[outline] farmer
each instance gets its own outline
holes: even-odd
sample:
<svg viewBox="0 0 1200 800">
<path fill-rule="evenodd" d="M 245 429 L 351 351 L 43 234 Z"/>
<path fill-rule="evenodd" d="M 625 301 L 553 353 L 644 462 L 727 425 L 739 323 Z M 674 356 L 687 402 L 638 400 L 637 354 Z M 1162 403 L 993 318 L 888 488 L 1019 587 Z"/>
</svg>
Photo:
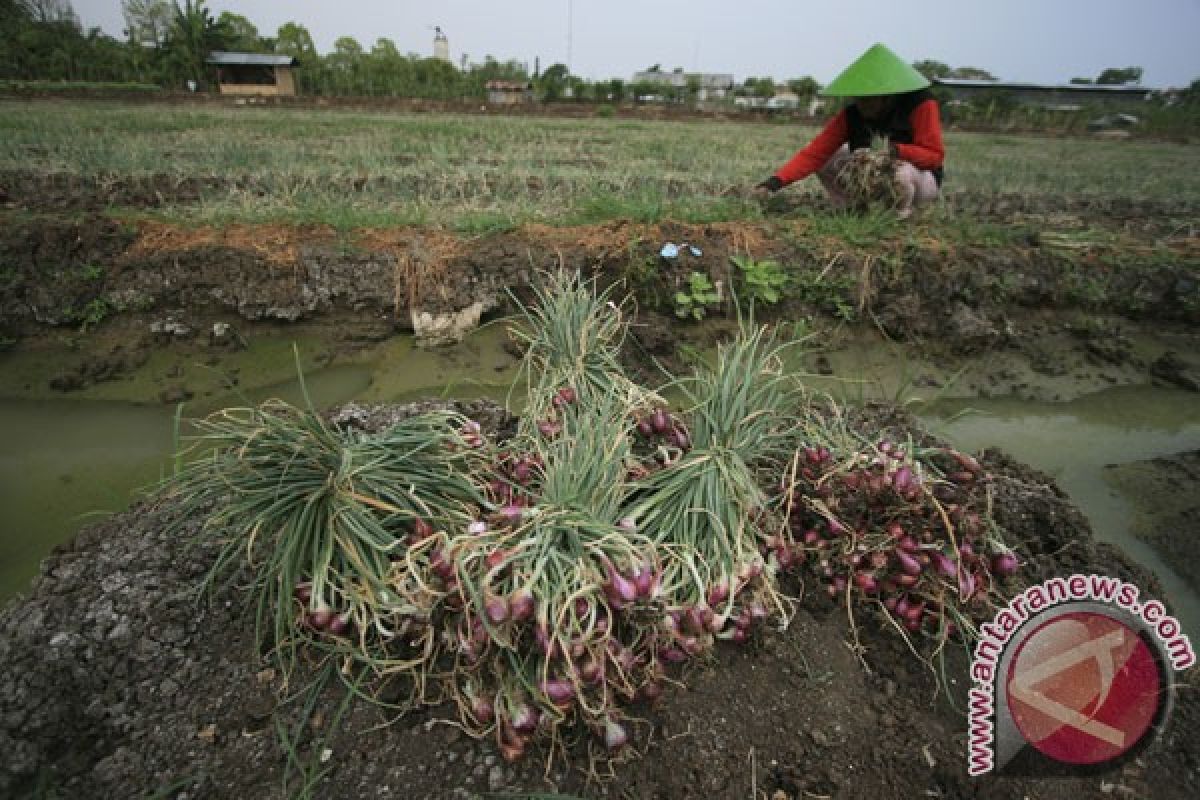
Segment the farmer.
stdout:
<svg viewBox="0 0 1200 800">
<path fill-rule="evenodd" d="M 862 204 L 868 196 L 884 196 L 893 203 L 901 219 L 910 216 L 913 210 L 936 200 L 942 180 L 944 155 L 938 105 L 928 89 L 929 80 L 883 45 L 875 44 L 822 91 L 822 95 L 856 99 L 831 119 L 820 134 L 770 177 L 754 187 L 757 195 L 764 196 L 815 173 L 836 208 Z M 872 140 L 878 137 L 888 140 L 888 154 L 872 159 Z M 887 186 L 871 185 L 887 182 Z"/>
</svg>

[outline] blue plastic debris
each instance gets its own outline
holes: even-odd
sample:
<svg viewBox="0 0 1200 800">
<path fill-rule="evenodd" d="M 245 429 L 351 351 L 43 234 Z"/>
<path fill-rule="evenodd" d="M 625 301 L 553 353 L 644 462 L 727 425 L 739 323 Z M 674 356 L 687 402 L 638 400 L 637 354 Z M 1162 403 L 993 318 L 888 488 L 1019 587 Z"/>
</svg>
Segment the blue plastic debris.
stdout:
<svg viewBox="0 0 1200 800">
<path fill-rule="evenodd" d="M 691 253 L 694 257 L 701 257 L 702 253 L 701 249 L 697 247 L 689 245 L 689 249 Z"/>
<path fill-rule="evenodd" d="M 665 243 L 660 251 L 660 255 L 662 258 L 671 259 L 677 258 L 679 253 L 679 247 L 670 242 Z"/>
</svg>

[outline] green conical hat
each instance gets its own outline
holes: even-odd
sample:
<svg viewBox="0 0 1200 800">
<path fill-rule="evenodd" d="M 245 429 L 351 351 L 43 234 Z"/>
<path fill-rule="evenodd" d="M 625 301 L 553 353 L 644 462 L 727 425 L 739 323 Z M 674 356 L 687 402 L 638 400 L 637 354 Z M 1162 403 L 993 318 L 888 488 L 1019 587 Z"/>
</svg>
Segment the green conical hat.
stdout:
<svg viewBox="0 0 1200 800">
<path fill-rule="evenodd" d="M 898 94 L 926 88 L 931 84 L 923 75 L 882 44 L 875 44 L 831 82 L 820 94 L 827 96 L 844 97 L 860 97 Z"/>
</svg>

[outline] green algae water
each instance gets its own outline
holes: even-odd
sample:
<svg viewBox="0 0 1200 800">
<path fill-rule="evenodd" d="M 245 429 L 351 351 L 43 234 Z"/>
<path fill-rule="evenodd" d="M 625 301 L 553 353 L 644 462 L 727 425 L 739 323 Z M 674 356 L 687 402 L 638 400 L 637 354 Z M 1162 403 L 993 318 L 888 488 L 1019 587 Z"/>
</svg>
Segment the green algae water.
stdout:
<svg viewBox="0 0 1200 800">
<path fill-rule="evenodd" d="M 253 340 L 247 350 L 225 355 L 217 368 L 193 357 L 173 358 L 167 350 L 156 351 L 145 365 L 128 378 L 100 384 L 73 395 L 46 397 L 46 365 L 69 357 L 69 353 L 18 353 L 0 357 L 0 534 L 0 604 L 27 588 L 44 557 L 89 522 L 122 510 L 169 471 L 175 446 L 175 406 L 137 402 L 155 396 L 163 383 L 185 383 L 196 395 L 183 406 L 182 433 L 187 434 L 186 420 L 223 407 L 256 404 L 273 396 L 302 407 L 306 396 L 297 377 L 297 351 L 307 393 L 315 407 L 324 408 L 354 400 L 367 403 L 403 402 L 427 397 L 489 397 L 502 402 L 516 377 L 515 359 L 504 351 L 505 330 L 495 325 L 478 331 L 458 345 L 434 350 L 416 348 L 411 337 L 397 336 L 330 366 L 318 367 L 311 354 L 321 351 L 316 339 L 264 338 Z"/>
<path fill-rule="evenodd" d="M 85 524 L 105 515 L 124 510 L 143 489 L 152 486 L 170 470 L 175 440 L 175 410 L 169 406 L 152 406 L 106 400 L 66 399 L 40 400 L 0 399 L 0 603 L 25 588 L 36 573 L 38 565 L 54 546 L 68 540 Z M 359 367 L 337 367 L 314 374 L 305 380 L 315 405 L 331 405 L 366 390 L 370 373 Z M 254 390 L 247 395 L 254 402 L 272 396 L 302 405 L 303 393 L 297 380 L 279 386 Z"/>
<path fill-rule="evenodd" d="M 68 539 L 95 513 L 119 511 L 128 505 L 133 487 L 148 485 L 157 479 L 172 440 L 172 411 L 163 407 L 142 407 L 106 401 L 53 400 L 49 401 L 0 400 L 0 602 L 25 587 L 52 546 Z"/>
</svg>

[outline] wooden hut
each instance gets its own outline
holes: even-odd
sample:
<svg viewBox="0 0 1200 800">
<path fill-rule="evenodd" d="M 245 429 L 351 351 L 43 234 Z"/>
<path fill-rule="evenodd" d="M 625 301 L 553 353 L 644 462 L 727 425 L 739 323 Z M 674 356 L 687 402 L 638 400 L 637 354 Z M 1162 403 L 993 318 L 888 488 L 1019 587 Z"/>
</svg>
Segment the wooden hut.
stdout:
<svg viewBox="0 0 1200 800">
<path fill-rule="evenodd" d="M 293 71 L 297 60 L 287 55 L 212 51 L 206 62 L 216 67 L 220 94 L 239 95 L 293 96 L 297 93 Z"/>
<path fill-rule="evenodd" d="M 533 97 L 531 84 L 524 82 L 516 82 L 500 80 L 490 80 L 485 85 L 488 103 L 494 105 L 518 105 L 532 102 Z"/>
</svg>

